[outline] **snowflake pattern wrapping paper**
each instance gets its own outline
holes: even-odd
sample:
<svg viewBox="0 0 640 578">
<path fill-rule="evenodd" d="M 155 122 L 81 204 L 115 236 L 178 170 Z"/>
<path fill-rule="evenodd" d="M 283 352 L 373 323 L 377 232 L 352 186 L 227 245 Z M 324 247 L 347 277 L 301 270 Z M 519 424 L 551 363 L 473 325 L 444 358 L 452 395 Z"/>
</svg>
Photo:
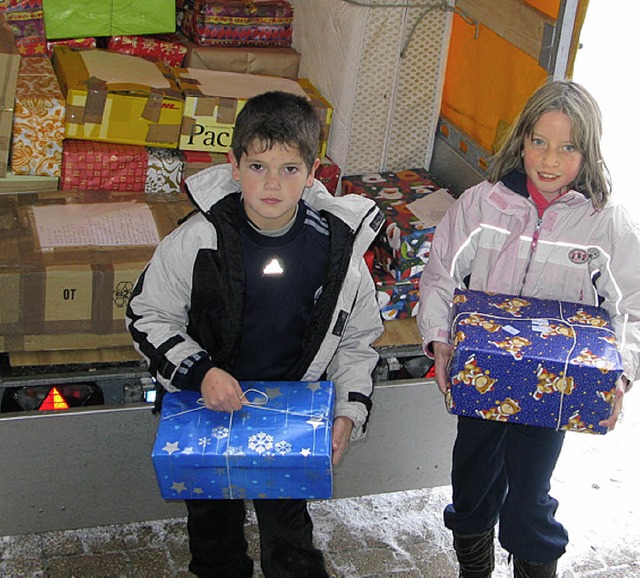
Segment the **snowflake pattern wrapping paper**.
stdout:
<svg viewBox="0 0 640 578">
<path fill-rule="evenodd" d="M 331 433 L 335 401 L 333 383 L 328 381 L 312 382 L 240 382 L 249 403 L 240 411 L 229 413 L 212 411 L 205 408 L 198 392 L 186 391 L 165 394 L 152 457 L 161 493 L 164 499 L 259 499 L 298 498 L 317 499 L 330 498 L 332 494 Z"/>
<path fill-rule="evenodd" d="M 604 309 L 581 304 L 481 292 L 456 290 L 454 298 L 451 337 L 454 349 L 449 368 L 450 391 L 447 397 L 447 410 L 457 415 L 571 431 L 604 434 L 608 430 L 597 423 L 611 416 L 616 383 L 623 371 L 621 359 L 608 314 Z"/>
</svg>

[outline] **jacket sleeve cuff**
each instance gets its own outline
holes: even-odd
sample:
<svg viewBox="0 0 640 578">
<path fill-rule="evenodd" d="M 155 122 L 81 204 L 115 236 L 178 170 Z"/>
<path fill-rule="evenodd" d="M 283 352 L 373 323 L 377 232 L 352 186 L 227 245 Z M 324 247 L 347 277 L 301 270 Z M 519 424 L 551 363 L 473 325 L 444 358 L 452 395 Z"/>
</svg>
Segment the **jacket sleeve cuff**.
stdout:
<svg viewBox="0 0 640 578">
<path fill-rule="evenodd" d="M 187 379 L 184 383 L 183 389 L 200 392 L 201 385 L 205 375 L 208 371 L 214 367 L 214 365 L 208 357 L 206 357 L 199 360 L 193 365 L 189 371 Z"/>
</svg>

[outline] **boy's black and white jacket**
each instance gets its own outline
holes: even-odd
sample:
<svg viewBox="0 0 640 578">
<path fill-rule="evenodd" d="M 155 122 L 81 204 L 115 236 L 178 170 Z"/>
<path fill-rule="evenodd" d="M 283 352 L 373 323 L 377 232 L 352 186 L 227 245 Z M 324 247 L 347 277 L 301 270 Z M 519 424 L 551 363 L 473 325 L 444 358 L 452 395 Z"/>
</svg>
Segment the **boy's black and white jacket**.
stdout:
<svg viewBox="0 0 640 578">
<path fill-rule="evenodd" d="M 187 178 L 187 186 L 197 211 L 162 241 L 136 284 L 128 305 L 126 322 L 136 348 L 146 361 L 150 372 L 166 390 L 171 391 L 188 388 L 194 372 L 215 366 L 230 372 L 234 365 L 241 336 L 245 298 L 245 278 L 240 231 L 239 184 L 232 179 L 230 165 L 217 165 Z M 323 378 L 334 381 L 336 392 L 336 416 L 348 416 L 354 422 L 353 439 L 361 436 L 371 408 L 372 372 L 379 357 L 371 345 L 383 331 L 374 285 L 363 257 L 384 222 L 383 216 L 372 200 L 356 195 L 333 197 L 317 179 L 312 187 L 305 189 L 302 199 L 328 223 L 330 234 L 327 276 L 309 321 L 303 344 L 302 353 L 283 379 L 311 381 Z"/>
</svg>

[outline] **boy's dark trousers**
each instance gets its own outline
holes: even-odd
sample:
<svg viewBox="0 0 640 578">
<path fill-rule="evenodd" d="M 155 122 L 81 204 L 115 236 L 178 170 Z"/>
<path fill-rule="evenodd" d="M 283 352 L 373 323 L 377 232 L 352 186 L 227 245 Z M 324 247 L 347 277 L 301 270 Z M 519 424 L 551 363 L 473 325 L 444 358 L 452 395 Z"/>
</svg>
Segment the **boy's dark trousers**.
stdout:
<svg viewBox="0 0 640 578">
<path fill-rule="evenodd" d="M 453 487 L 453 503 L 446 507 L 444 514 L 445 525 L 458 536 L 480 535 L 492 529 L 499 520 L 499 539 L 502 546 L 516 558 L 529 562 L 547 563 L 557 559 L 564 553 L 568 538 L 566 530 L 554 517 L 558 504 L 549 494 L 551 475 L 558 459 L 565 434 L 552 429 L 463 417 L 458 419 L 458 432 L 453 453 L 452 483 Z"/>
<path fill-rule="evenodd" d="M 188 515 L 187 523 L 192 559 L 188 569 L 200 578 L 251 578 L 253 574 L 253 563 L 247 554 L 247 542 L 244 536 L 245 505 L 243 500 L 186 500 Z M 257 517 L 260 534 L 261 568 L 266 578 L 327 578 L 322 553 L 313 547 L 313 525 L 307 509 L 306 500 L 254 500 L 253 504 Z"/>
</svg>

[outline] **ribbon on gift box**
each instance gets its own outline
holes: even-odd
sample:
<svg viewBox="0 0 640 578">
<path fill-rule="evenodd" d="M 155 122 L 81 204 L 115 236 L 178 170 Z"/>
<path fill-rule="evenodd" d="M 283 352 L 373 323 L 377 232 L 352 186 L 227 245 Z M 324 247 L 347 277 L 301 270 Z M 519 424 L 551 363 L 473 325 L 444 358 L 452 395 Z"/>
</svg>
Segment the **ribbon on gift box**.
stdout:
<svg viewBox="0 0 640 578">
<path fill-rule="evenodd" d="M 560 393 L 559 400 L 558 415 L 555 426 L 556 431 L 561 429 L 565 401 L 572 391 L 567 391 L 564 387 L 574 377 L 570 373 L 570 367 L 578 365 L 574 363 L 581 355 L 575 356 L 578 339 L 576 328 L 597 330 L 607 333 L 615 342 L 615 332 L 609 328 L 606 320 L 598 318 L 581 317 L 580 310 L 567 315 L 564 309 L 565 305 L 562 301 L 556 301 L 558 308 L 558 316 L 522 317 L 518 311 L 512 311 L 511 316 L 494 314 L 489 313 L 485 310 L 468 309 L 457 313 L 452 324 L 452 328 L 459 328 L 459 318 L 473 319 L 469 325 L 489 325 L 491 321 L 508 322 L 500 328 L 513 336 L 521 332 L 510 324 L 517 322 L 530 322 L 533 332 L 542 333 L 556 323 L 560 327 L 569 328 L 561 334 L 572 340 L 563 360 L 558 358 L 557 362 L 563 364 L 563 369 L 561 373 L 563 388 L 555 388 L 555 392 Z M 509 341 L 505 340 L 499 343 L 495 341 L 488 341 L 493 345 L 506 351 L 518 359 L 522 357 L 522 353 L 502 346 Z M 608 372 L 610 361 L 605 359 L 599 368 L 596 359 L 592 359 L 593 366 Z M 444 398 L 447 409 L 451 411 L 453 400 L 451 393 Z M 452 341 L 455 347 L 458 341 L 454 335 Z M 541 301 L 529 297 L 526 301 Z M 526 348 L 528 344 L 521 344 L 520 349 Z M 500 300 L 506 296 L 496 295 Z"/>
</svg>

